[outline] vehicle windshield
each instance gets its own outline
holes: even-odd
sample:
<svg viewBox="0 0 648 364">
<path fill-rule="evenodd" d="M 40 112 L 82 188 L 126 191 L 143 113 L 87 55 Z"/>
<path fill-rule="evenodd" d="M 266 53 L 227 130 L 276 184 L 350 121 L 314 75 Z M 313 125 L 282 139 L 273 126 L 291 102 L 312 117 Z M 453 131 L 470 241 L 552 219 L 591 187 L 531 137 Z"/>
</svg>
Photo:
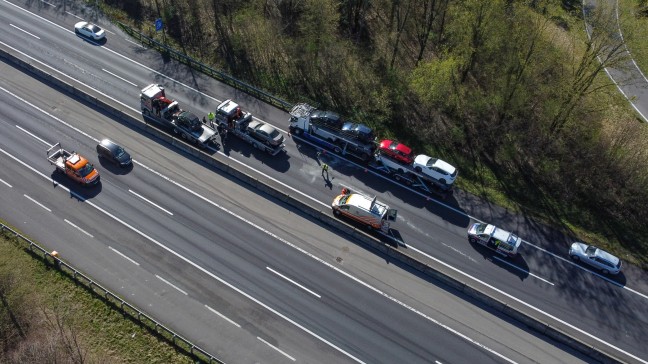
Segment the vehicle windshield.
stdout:
<svg viewBox="0 0 648 364">
<path fill-rule="evenodd" d="M 344 195 L 344 196 L 340 198 L 339 203 L 341 205 L 346 203 L 351 195 L 349 193 L 348 195 Z"/>
<path fill-rule="evenodd" d="M 89 25 L 88 27 L 93 33 L 97 33 L 101 31 L 101 28 L 95 25 Z"/>
<path fill-rule="evenodd" d="M 589 256 L 593 256 L 595 253 L 597 249 L 595 246 L 591 246 L 591 245 L 586 248 L 585 253 Z"/>
<path fill-rule="evenodd" d="M 85 177 L 91 173 L 94 169 L 93 166 L 88 163 L 83 167 L 78 170 L 78 174 L 83 177 Z"/>
<path fill-rule="evenodd" d="M 275 129 L 270 133 L 270 137 L 274 139 L 274 138 L 278 137 L 280 133 L 279 132 L 279 131 Z"/>
<path fill-rule="evenodd" d="M 485 230 L 487 225 L 485 224 L 478 224 L 475 230 L 477 234 L 481 234 L 484 233 Z"/>
<path fill-rule="evenodd" d="M 431 168 L 437 161 L 439 159 L 435 158 L 431 158 L 427 161 L 426 166 Z"/>
</svg>

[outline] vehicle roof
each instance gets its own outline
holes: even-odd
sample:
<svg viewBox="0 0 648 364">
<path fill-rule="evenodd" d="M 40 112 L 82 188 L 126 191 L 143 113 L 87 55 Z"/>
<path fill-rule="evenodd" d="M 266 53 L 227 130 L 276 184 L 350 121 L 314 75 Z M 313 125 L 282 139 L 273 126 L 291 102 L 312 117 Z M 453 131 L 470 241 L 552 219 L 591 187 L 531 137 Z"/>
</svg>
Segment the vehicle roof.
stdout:
<svg viewBox="0 0 648 364">
<path fill-rule="evenodd" d="M 619 258 L 605 251 L 600 248 L 594 246 L 596 249 L 594 255 L 603 259 L 611 263 L 616 266 L 619 262 Z M 579 244 L 584 253 L 585 252 L 587 248 L 587 247 L 592 246 L 584 243 L 578 242 L 577 241 L 578 246 Z"/>
<path fill-rule="evenodd" d="M 233 113 L 239 105 L 231 100 L 232 99 L 228 99 L 220 104 L 217 108 L 217 110 L 221 110 L 228 114 Z"/>
<path fill-rule="evenodd" d="M 345 122 L 343 126 L 342 125 L 342 130 L 354 130 L 360 133 L 366 134 L 370 134 L 374 132 L 371 128 L 364 124 L 355 123 L 351 122 Z"/>
<path fill-rule="evenodd" d="M 427 165 L 427 162 L 432 158 L 428 156 L 423 154 L 420 154 L 415 157 L 414 162 L 417 164 L 423 165 Z"/>
<path fill-rule="evenodd" d="M 388 207 L 384 204 L 377 201 L 376 197 L 372 198 L 364 195 L 353 193 L 355 194 L 350 194 L 348 200 L 347 198 L 346 204 L 355 206 L 365 210 L 381 216 L 384 214 Z"/>
<path fill-rule="evenodd" d="M 443 170 L 444 170 L 450 174 L 454 174 L 456 170 L 456 168 L 448 163 L 438 158 L 434 164 L 434 166 Z"/>
<path fill-rule="evenodd" d="M 191 112 L 189 111 L 183 111 L 179 116 L 183 118 L 185 118 L 191 121 L 199 120 L 197 116 Z"/>
<path fill-rule="evenodd" d="M 258 129 L 263 131 L 269 135 L 271 135 L 276 129 L 272 126 L 268 124 L 264 123 L 262 123 L 262 124 Z"/>
<path fill-rule="evenodd" d="M 74 170 L 78 170 L 84 166 L 88 163 L 87 159 L 81 156 L 77 153 L 73 153 L 70 157 L 67 158 L 66 163 L 68 167 Z"/>
<path fill-rule="evenodd" d="M 160 86 L 161 85 L 156 84 L 152 84 L 142 89 L 141 93 L 149 98 L 153 98 L 165 89 Z"/>
<path fill-rule="evenodd" d="M 495 227 L 492 225 L 488 225 L 493 227 L 494 229 L 492 235 L 495 239 L 512 244 L 515 244 L 519 238 L 510 232 L 507 231 L 499 228 Z"/>
<path fill-rule="evenodd" d="M 387 149 L 393 149 L 398 151 L 404 154 L 408 155 L 412 153 L 412 149 L 405 145 L 401 143 L 395 141 L 389 140 L 384 140 L 380 142 L 380 148 Z"/>
<path fill-rule="evenodd" d="M 119 147 L 120 146 L 108 139 L 103 139 L 100 143 L 100 144 L 108 149 L 113 152 L 117 150 Z"/>
</svg>

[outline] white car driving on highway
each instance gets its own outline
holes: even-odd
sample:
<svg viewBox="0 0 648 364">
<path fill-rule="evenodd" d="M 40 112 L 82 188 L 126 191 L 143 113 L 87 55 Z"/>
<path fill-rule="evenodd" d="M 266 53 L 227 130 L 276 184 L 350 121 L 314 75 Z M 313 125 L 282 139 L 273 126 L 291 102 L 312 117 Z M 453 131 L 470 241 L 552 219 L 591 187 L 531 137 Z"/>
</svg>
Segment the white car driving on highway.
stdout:
<svg viewBox="0 0 648 364">
<path fill-rule="evenodd" d="M 98 26 L 87 22 L 83 21 L 75 24 L 75 33 L 94 40 L 97 41 L 101 40 L 105 38 L 105 31 Z"/>
</svg>

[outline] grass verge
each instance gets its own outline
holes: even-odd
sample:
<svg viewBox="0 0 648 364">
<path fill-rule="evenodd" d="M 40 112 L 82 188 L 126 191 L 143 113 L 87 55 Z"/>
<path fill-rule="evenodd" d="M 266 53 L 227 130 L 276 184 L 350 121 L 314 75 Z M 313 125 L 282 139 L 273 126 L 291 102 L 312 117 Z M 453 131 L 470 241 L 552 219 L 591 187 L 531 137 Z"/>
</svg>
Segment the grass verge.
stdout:
<svg viewBox="0 0 648 364">
<path fill-rule="evenodd" d="M 40 259 L 33 256 L 17 243 L 16 239 L 5 234 L 0 234 L 0 279 L 5 283 L 7 275 L 12 277 L 10 289 L 5 289 L 7 285 L 3 286 L 3 297 L 7 297 L 0 309 L 0 314 L 8 317 L 11 312 L 12 320 L 1 321 L 11 322 L 12 329 L 19 325 L 20 336 L 9 344 L 4 342 L 3 352 L 0 356 L 0 362 L 9 363 L 20 362 L 14 355 L 23 348 L 28 347 L 39 347 L 38 341 L 52 334 L 52 326 L 56 329 L 58 323 L 64 323 L 62 332 L 78 340 L 77 352 L 82 352 L 86 363 L 191 363 L 192 360 L 178 352 L 171 346 L 152 335 L 147 329 L 136 324 L 82 287 L 76 284 L 58 270 L 48 266 Z M 53 353 L 43 353 L 44 348 L 40 353 L 42 360 Z M 65 363 L 69 360 L 65 359 L 59 362 Z"/>
</svg>

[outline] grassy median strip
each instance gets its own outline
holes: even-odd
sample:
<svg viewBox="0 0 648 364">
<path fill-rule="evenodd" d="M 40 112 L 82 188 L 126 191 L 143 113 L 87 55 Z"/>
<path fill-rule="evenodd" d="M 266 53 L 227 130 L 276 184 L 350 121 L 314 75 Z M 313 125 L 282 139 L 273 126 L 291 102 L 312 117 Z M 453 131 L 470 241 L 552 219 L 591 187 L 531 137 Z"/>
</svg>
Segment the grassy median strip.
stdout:
<svg viewBox="0 0 648 364">
<path fill-rule="evenodd" d="M 175 350 L 172 346 L 158 339 L 145 328 L 130 320 L 83 287 L 76 284 L 66 275 L 46 264 L 40 258 L 33 256 L 7 234 L 0 235 L 0 344 L 2 348 L 0 363 L 47 362 L 74 363 L 192 363 L 191 359 Z"/>
</svg>

